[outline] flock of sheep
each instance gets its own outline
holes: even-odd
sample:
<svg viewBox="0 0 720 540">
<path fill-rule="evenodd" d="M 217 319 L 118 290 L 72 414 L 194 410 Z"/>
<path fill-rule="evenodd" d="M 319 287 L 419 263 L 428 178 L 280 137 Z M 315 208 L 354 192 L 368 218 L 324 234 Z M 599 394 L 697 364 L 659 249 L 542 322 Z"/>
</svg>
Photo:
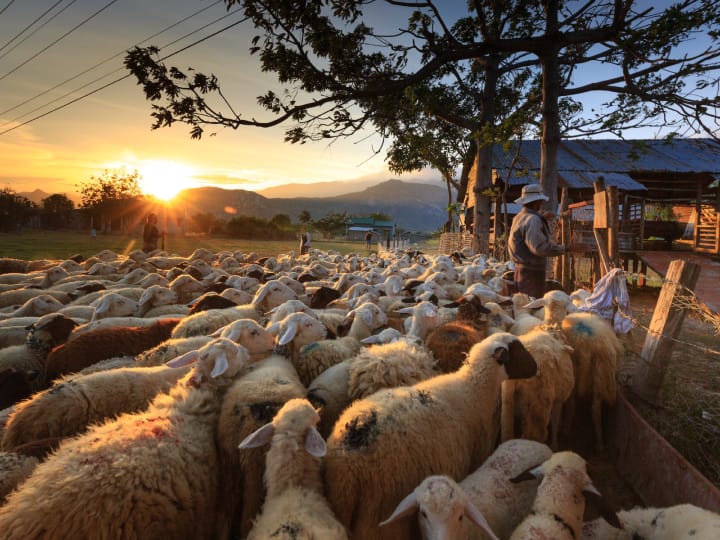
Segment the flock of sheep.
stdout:
<svg viewBox="0 0 720 540">
<path fill-rule="evenodd" d="M 87 260 L 33 261 L 0 258 L 0 540 L 91 538 L 142 539 L 390 539 L 394 540 L 525 539 L 720 539 L 720 515 L 691 505 L 612 511 L 593 484 L 582 455 L 560 448 L 560 441 L 572 441 L 576 426 L 587 424 L 597 450 L 603 448 L 602 409 L 616 400 L 616 370 L 624 348 L 607 320 L 584 309 L 589 292 L 555 290 L 538 299 L 506 294 L 508 263 L 469 253 L 433 256 L 407 251 L 343 255 L 315 250 L 298 257 L 293 252 L 275 257 L 198 249 L 189 257 L 134 251 L 123 256 L 106 250 Z M 602 517 L 583 523 L 586 505 Z"/>
</svg>

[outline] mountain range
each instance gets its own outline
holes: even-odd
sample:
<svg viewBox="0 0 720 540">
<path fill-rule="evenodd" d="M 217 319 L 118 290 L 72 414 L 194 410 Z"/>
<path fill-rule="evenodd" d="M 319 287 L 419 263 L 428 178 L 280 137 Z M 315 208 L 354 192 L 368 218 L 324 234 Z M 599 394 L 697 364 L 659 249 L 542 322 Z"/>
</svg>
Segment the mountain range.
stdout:
<svg viewBox="0 0 720 540">
<path fill-rule="evenodd" d="M 382 213 L 391 216 L 397 225 L 407 231 L 432 231 L 438 229 L 447 220 L 447 190 L 437 185 L 389 180 L 356 192 L 327 197 L 280 197 L 270 198 L 255 192 L 244 190 L 230 190 L 213 187 L 192 188 L 182 191 L 175 199 L 176 203 L 187 205 L 189 216 L 198 211 L 207 212 L 228 219 L 235 215 L 247 215 L 268 219 L 278 214 L 287 214 L 294 223 L 302 211 L 308 211 L 313 219 L 319 219 L 330 213 L 345 213 L 360 217 L 376 213 Z"/>
<path fill-rule="evenodd" d="M 294 223 L 302 211 L 308 211 L 313 219 L 319 219 L 330 213 L 346 213 L 353 216 L 362 217 L 375 213 L 390 215 L 397 225 L 406 231 L 427 232 L 438 229 L 447 220 L 447 190 L 442 185 L 417 182 L 408 182 L 392 179 L 372 185 L 358 191 L 347 193 L 348 186 L 343 183 L 293 184 L 266 189 L 260 192 L 238 189 L 227 189 L 215 187 L 186 188 L 177 195 L 171 204 L 184 207 L 188 216 L 198 213 L 211 213 L 220 218 L 229 219 L 236 215 L 245 215 L 268 219 L 278 214 L 287 214 Z M 17 193 L 38 203 L 49 194 L 37 189 L 32 192 Z M 298 194 L 319 192 L 325 196 L 298 196 Z"/>
</svg>

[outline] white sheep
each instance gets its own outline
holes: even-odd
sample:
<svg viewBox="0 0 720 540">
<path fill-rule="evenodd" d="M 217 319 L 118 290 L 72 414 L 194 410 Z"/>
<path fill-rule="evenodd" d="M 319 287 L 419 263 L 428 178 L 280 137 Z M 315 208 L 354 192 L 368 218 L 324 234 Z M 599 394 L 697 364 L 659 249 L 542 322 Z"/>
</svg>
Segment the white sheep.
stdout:
<svg viewBox="0 0 720 540">
<path fill-rule="evenodd" d="M 217 538 L 246 538 L 253 520 L 261 509 L 265 494 L 263 483 L 266 449 L 238 451 L 238 444 L 247 436 L 272 420 L 284 403 L 291 399 L 305 397 L 306 389 L 301 383 L 293 366 L 287 359 L 279 355 L 273 355 L 253 365 L 251 371 L 233 383 L 225 395 L 218 421 L 218 443 L 220 471 L 219 521 L 228 531 L 219 531 Z"/>
<path fill-rule="evenodd" d="M 587 497 L 602 500 L 602 497 L 593 484 L 587 473 L 585 460 L 574 452 L 557 452 L 543 463 L 515 477 L 512 481 L 524 481 L 542 478 L 530 512 L 512 533 L 509 540 L 536 540 L 540 538 L 551 538 L 555 540 L 577 540 L 580 536 Z M 602 510 L 604 519 L 618 528 L 620 526 L 616 515 L 604 506 Z"/>
<path fill-rule="evenodd" d="M 423 301 L 414 306 L 398 309 L 394 313 L 405 314 L 410 314 L 410 317 L 405 321 L 406 335 L 424 340 L 428 332 L 440 325 L 438 318 L 438 308 L 432 303 L 427 301 Z"/>
<path fill-rule="evenodd" d="M 665 508 L 635 508 L 618 512 L 617 517 L 624 528 L 618 529 L 608 524 L 602 517 L 583 524 L 581 540 L 635 540 L 641 538 L 651 540 L 717 540 L 720 536 L 720 514 L 689 504 L 682 504 Z"/>
<path fill-rule="evenodd" d="M 423 539 L 466 540 L 484 540 L 490 537 L 508 538 L 514 529 L 531 509 L 539 481 L 533 482 L 511 483 L 510 479 L 530 468 L 549 459 L 552 454 L 551 449 L 542 443 L 520 439 L 514 439 L 502 443 L 478 469 L 458 483 L 445 475 L 428 477 L 407 497 L 400 503 L 393 514 L 383 525 L 417 511 Z M 461 518 L 467 516 L 474 525 Z"/>
<path fill-rule="evenodd" d="M 537 375 L 528 379 L 508 380 L 503 383 L 501 412 L 502 416 L 501 429 L 501 440 L 506 441 L 517 437 L 542 442 L 548 441 L 548 425 L 550 429 L 550 439 L 552 448 L 557 451 L 562 409 L 564 404 L 571 396 L 574 384 L 574 374 L 571 356 L 572 348 L 567 345 L 562 335 L 557 331 L 536 328 L 518 338 L 532 355 L 538 366 Z M 517 433 L 515 423 L 521 424 Z"/>
<path fill-rule="evenodd" d="M 526 307 L 530 302 L 530 297 L 525 293 L 519 292 L 512 295 L 513 313 L 514 322 L 509 329 L 509 332 L 518 335 L 525 334 L 534 328 L 543 324 L 543 320 L 535 316 L 531 309 Z"/>
<path fill-rule="evenodd" d="M 261 512 L 248 536 L 248 540 L 255 540 L 278 537 L 295 538 L 302 537 L 329 540 L 347 540 L 347 534 L 343 526 L 338 522 L 323 495 L 323 487 L 319 459 L 325 455 L 327 445 L 316 428 L 320 416 L 306 399 L 292 399 L 283 406 L 272 421 L 250 435 L 241 442 L 239 449 L 252 448 L 271 443 L 266 457 L 265 483 L 267 490 L 267 496 Z"/>
<path fill-rule="evenodd" d="M 85 434 L 63 442 L 58 450 L 37 468 L 0 510 L 0 529 L 7 540 L 16 540 L 42 537 L 89 538 L 103 537 L 184 538 L 212 538 L 218 485 L 215 433 L 222 396 L 232 381 L 247 368 L 248 354 L 243 348 L 224 338 L 219 338 L 187 357 L 180 357 L 169 365 L 179 367 L 191 359 L 197 359 L 196 366 L 166 395 L 160 394 L 144 413 L 123 415 L 116 420 L 94 426 Z"/>
<path fill-rule="evenodd" d="M 138 300 L 138 315 L 144 316 L 153 308 L 159 306 L 163 306 L 177 303 L 178 299 L 177 292 L 168 287 L 164 287 L 159 285 L 153 285 L 148 287 Z"/>
<path fill-rule="evenodd" d="M 243 305 L 233 307 L 203 311 L 189 315 L 183 318 L 173 331 L 171 335 L 172 338 L 185 338 L 197 336 L 209 335 L 236 320 L 243 319 L 249 319 L 260 320 L 262 314 L 252 305 Z"/>
<path fill-rule="evenodd" d="M 515 335 L 495 334 L 472 347 L 466 364 L 456 372 L 437 376 L 412 386 L 384 390 L 354 403 L 340 416 L 328 440 L 328 454 L 325 461 L 325 477 L 328 498 L 338 518 L 349 530 L 352 537 L 370 540 L 377 538 L 409 538 L 408 523 L 396 523 L 380 529 L 378 524 L 390 514 L 403 497 L 429 475 L 444 473 L 456 478 L 465 476 L 478 467 L 492 452 L 499 430 L 498 411 L 501 383 L 505 378 L 530 377 L 536 373 L 536 364 Z"/>
<path fill-rule="evenodd" d="M 98 423 L 125 413 L 144 410 L 159 392 L 167 392 L 187 372 L 186 368 L 170 368 L 163 365 L 158 367 L 135 367 L 96 372 L 91 374 L 66 377 L 57 381 L 52 387 L 18 404 L 8 419 L 4 434 L 0 442 L 0 448 L 7 451 L 16 451 L 20 446 L 46 439 L 49 446 L 56 446 L 62 439 L 83 432 L 91 423 Z"/>
<path fill-rule="evenodd" d="M 46 294 L 39 294 L 26 301 L 23 305 L 12 311 L 4 313 L 0 313 L 0 318 L 7 319 L 19 317 L 34 316 L 38 317 L 55 312 L 64 307 L 64 304 L 53 296 Z"/>
</svg>

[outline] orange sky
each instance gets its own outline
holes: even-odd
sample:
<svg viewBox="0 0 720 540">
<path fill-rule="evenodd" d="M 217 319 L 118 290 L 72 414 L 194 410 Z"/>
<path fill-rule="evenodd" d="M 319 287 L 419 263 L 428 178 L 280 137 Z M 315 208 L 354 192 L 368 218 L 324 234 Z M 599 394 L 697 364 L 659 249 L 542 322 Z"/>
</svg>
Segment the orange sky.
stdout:
<svg viewBox="0 0 720 540">
<path fill-rule="evenodd" d="M 223 129 L 199 141 L 190 139 L 186 124 L 151 131 L 150 106 L 132 77 L 46 116 L 0 136 L 0 186 L 19 191 L 41 190 L 73 194 L 79 183 L 121 166 L 140 171 L 150 191 L 160 183 L 175 189 L 200 185 L 215 185 L 245 189 L 261 189 L 276 184 L 347 180 L 374 175 L 381 181 L 395 176 L 386 171 L 383 155 L 373 157 L 373 149 L 379 142 L 376 137 L 359 136 L 349 141 L 295 145 L 283 143 L 284 128 L 269 129 L 243 128 L 237 131 Z M 162 47 L 226 14 L 222 1 L 214 6 L 212 0 L 119 0 L 51 47 L 47 46 L 110 2 L 78 1 L 20 44 L 21 40 L 62 8 L 62 3 L 23 35 L 19 33 L 56 2 L 48 0 L 13 2 L 0 17 L 0 112 L 0 133 L 128 73 L 122 67 L 122 51 L 207 6 L 207 10 L 148 42 Z M 219 76 L 223 90 L 237 109 L 262 119 L 269 116 L 255 107 L 255 98 L 273 84 L 272 76 L 260 73 L 255 60 L 246 53 L 253 29 L 244 23 L 182 53 L 167 62 L 182 68 L 192 66 Z M 172 52 L 241 18 L 239 12 L 162 51 Z M 48 89 L 107 59 L 112 60 L 48 93 Z M 71 93 L 89 82 L 106 75 L 101 81 Z M 42 95 L 24 105 L 19 105 L 38 94 Z M 46 47 L 35 59 L 28 60 Z"/>
</svg>

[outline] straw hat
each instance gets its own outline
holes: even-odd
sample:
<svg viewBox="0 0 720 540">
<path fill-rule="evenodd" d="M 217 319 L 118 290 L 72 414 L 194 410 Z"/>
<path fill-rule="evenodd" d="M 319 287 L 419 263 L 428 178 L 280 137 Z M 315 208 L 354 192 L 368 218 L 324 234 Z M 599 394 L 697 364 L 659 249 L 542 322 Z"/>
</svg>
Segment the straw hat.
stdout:
<svg viewBox="0 0 720 540">
<path fill-rule="evenodd" d="M 513 202 L 517 204 L 524 205 L 539 200 L 548 201 L 550 197 L 548 197 L 543 193 L 542 188 L 539 184 L 530 184 L 523 186 L 521 196 Z"/>
</svg>

